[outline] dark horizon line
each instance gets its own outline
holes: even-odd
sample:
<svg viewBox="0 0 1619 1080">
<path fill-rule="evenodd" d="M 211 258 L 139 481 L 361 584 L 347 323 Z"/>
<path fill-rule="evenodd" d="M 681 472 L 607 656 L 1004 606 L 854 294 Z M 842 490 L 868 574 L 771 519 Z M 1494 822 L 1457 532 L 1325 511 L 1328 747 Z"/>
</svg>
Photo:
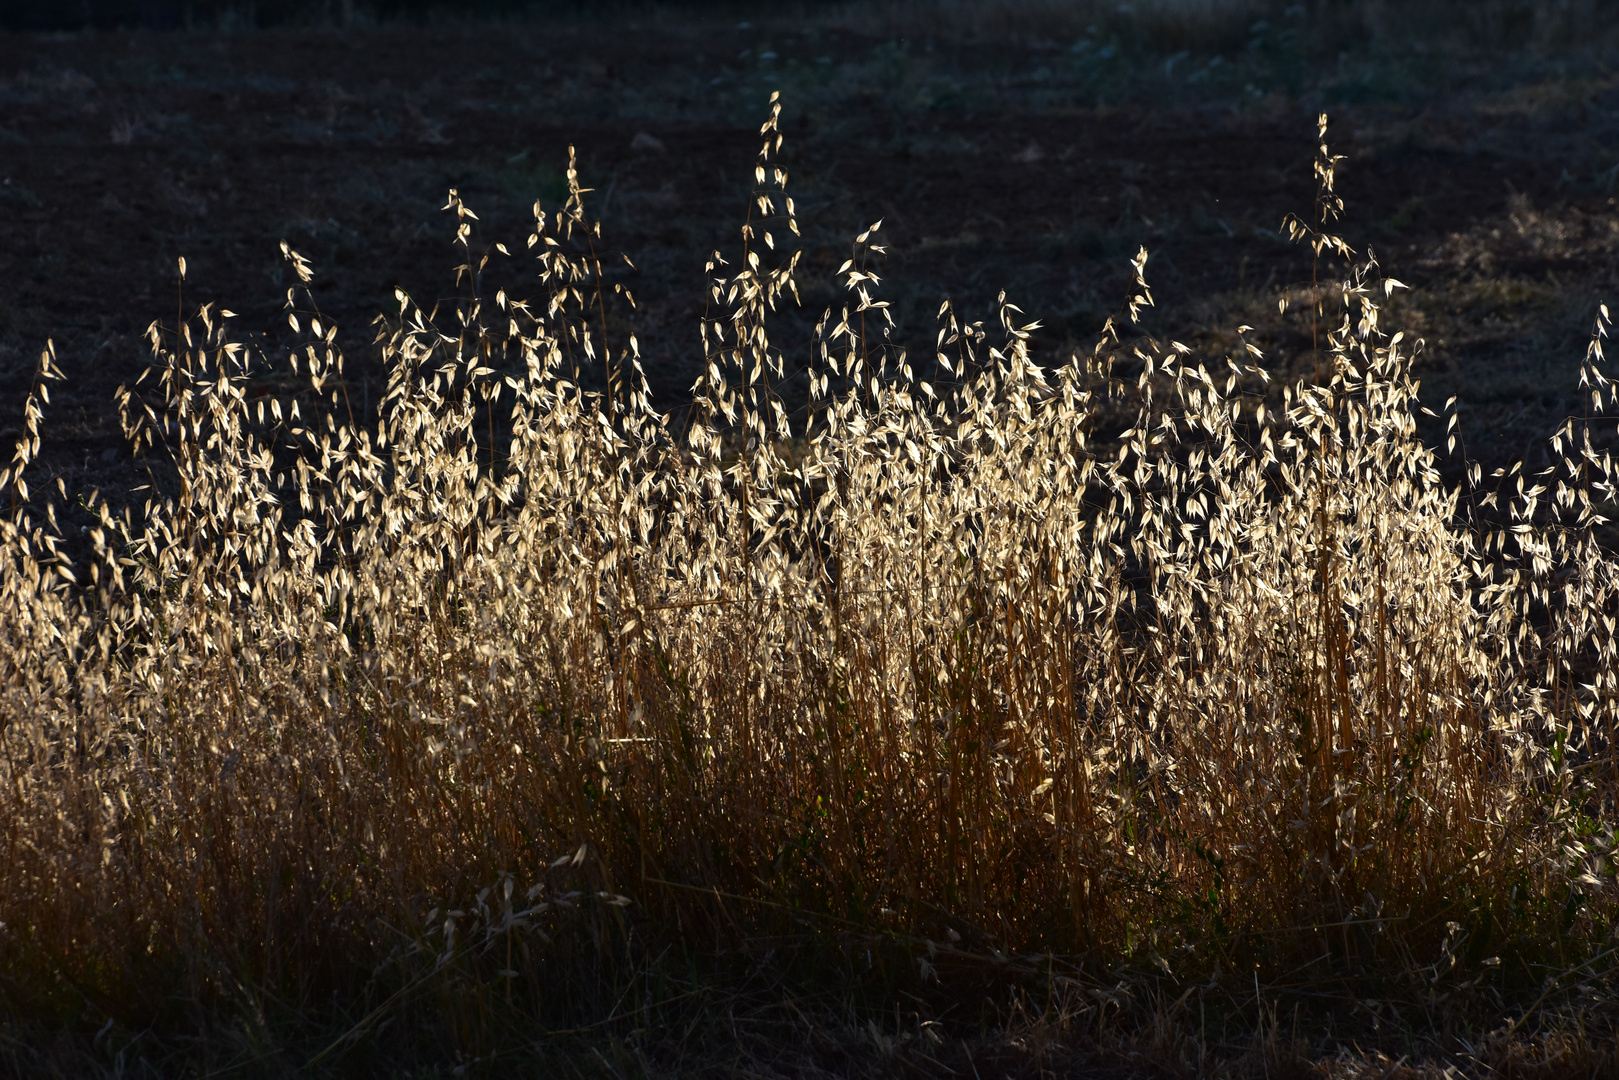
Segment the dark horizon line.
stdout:
<svg viewBox="0 0 1619 1080">
<path fill-rule="evenodd" d="M 68 0 L 62 4 L 35 0 L 0 0 L 0 30 L 12 32 L 67 32 L 89 30 L 238 30 L 361 25 L 376 23 L 410 24 L 425 21 L 478 21 L 515 18 L 601 16 L 659 8 L 680 8 L 713 12 L 745 12 L 780 8 L 757 0 Z"/>
</svg>

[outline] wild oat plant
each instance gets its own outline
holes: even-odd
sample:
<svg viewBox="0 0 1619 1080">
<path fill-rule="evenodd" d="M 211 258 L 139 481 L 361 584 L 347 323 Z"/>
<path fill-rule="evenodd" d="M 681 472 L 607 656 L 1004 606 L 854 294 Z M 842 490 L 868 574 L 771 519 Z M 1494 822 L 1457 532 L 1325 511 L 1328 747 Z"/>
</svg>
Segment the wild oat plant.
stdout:
<svg viewBox="0 0 1619 1080">
<path fill-rule="evenodd" d="M 460 980 L 440 1001 L 457 1032 L 505 1001 L 559 1020 L 604 1016 L 661 956 L 681 973 L 767 943 L 788 967 L 795 942 L 919 992 L 944 993 L 972 958 L 1062 956 L 1071 975 L 1128 968 L 1436 979 L 1452 969 L 1530 983 L 1597 955 L 1612 925 L 1616 560 L 1593 537 L 1615 473 L 1596 420 L 1616 397 L 1601 369 L 1605 308 L 1579 376 L 1591 410 L 1555 434 L 1556 468 L 1486 479 L 1423 442 L 1411 341 L 1379 324 L 1379 304 L 1397 285 L 1327 232 L 1337 214 L 1323 117 L 1316 220 L 1290 222 L 1325 270 L 1306 299 L 1320 338 L 1315 377 L 1273 393 L 1251 344 L 1217 367 L 1124 330 L 1150 299 L 1140 254 L 1127 312 L 1089 351 L 1048 368 L 1031 360 L 1032 323 L 1007 302 L 988 328 L 941 307 L 936 355 L 921 363 L 891 345 L 869 231 L 840 272 L 849 297 L 819 323 L 808 364 L 792 364 L 767 333 L 767 315 L 793 296 L 795 225 L 772 104 L 739 263 L 711 259 L 704 370 L 689 411 L 673 419 L 649 399 L 621 285 L 611 285 L 574 171 L 560 212 L 534 208 L 538 299 L 477 295 L 487 262 L 471 245 L 474 215 L 453 192 L 463 300 L 378 320 L 388 391 L 370 416 L 348 395 L 334 329 L 320 321 L 299 256 L 287 314 L 303 343 L 277 361 L 231 339 L 229 313 L 205 306 L 177 330 L 152 329 L 153 368 L 118 398 L 131 444 L 152 464 L 152 485 L 129 507 L 27 480 L 55 363 L 47 350 L 4 490 L 0 728 L 0 979 L 8 1011 L 131 1025 L 201 1005 L 258 1017 L 337 1000 L 355 1016 L 433 978 Z M 787 385 L 808 386 L 808 408 L 788 408 Z"/>
</svg>

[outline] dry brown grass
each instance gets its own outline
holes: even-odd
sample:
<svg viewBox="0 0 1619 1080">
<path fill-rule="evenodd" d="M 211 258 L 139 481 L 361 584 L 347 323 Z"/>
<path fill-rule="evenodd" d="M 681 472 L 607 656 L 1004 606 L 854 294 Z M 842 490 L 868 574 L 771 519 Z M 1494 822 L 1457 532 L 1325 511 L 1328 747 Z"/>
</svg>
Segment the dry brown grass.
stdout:
<svg viewBox="0 0 1619 1080">
<path fill-rule="evenodd" d="M 842 987 L 844 1016 L 908 1001 L 915 1036 L 987 987 L 1070 1035 L 1125 1014 L 1189 1019 L 1188 1000 L 1263 1020 L 1265 994 L 1344 984 L 1445 1016 L 1458 996 L 1509 1004 L 1520 1023 L 1606 970 L 1611 953 L 1615 561 L 1592 537 L 1613 478 L 1595 418 L 1615 402 L 1601 363 L 1605 310 L 1580 375 L 1592 409 L 1557 432 L 1552 470 L 1446 486 L 1417 433 L 1412 341 L 1379 325 L 1379 304 L 1396 287 L 1329 233 L 1337 204 L 1324 140 L 1317 214 L 1293 227 L 1319 254 L 1318 351 L 1275 408 L 1249 351 L 1215 371 L 1110 322 L 1094 350 L 1044 370 L 1028 357 L 1029 320 L 1003 298 L 999 325 L 969 324 L 942 307 L 936 356 L 910 357 L 888 344 L 874 225 L 840 272 L 848 298 L 819 324 L 810 415 L 795 422 L 772 387 L 788 377 L 766 317 L 793 296 L 795 225 L 772 111 L 737 263 L 713 259 L 697 406 L 678 422 L 655 409 L 577 181 L 561 211 L 536 213 L 537 299 L 479 293 L 486 263 L 518 256 L 472 244 L 476 218 L 452 191 L 462 300 L 378 321 L 391 382 L 373 417 L 346 393 L 341 352 L 306 288 L 286 294 L 298 351 L 272 360 L 232 340 L 228 313 L 207 305 L 174 332 L 153 324 L 151 377 L 120 394 L 127 436 L 154 464 L 143 506 L 115 514 L 98 494 L 30 491 L 27 470 L 56 368 L 46 352 L 6 488 L 0 603 L 5 852 L 0 884 L 0 994 L 13 1017 L 80 1030 L 231 1032 L 251 1061 L 328 1066 L 407 1008 L 425 1021 L 399 1038 L 484 1059 L 541 1031 L 627 1024 L 743 987 Z M 71 496 L 99 518 L 83 538 L 56 528 L 57 506 Z M 1119 972 L 1178 988 L 1146 1011 Z M 1141 252 L 1127 312 L 1150 304 Z M 1122 435 L 1103 426 L 1122 407 L 1138 413 Z"/>
</svg>

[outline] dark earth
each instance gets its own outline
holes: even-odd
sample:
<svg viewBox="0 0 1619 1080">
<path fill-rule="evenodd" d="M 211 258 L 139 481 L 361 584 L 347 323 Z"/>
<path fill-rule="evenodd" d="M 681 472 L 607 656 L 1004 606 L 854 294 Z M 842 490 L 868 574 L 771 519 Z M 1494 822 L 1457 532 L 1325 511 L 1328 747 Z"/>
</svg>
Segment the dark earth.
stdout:
<svg viewBox="0 0 1619 1080">
<path fill-rule="evenodd" d="M 1601 42 L 1512 51 L 1441 42 L 1414 51 L 1371 39 L 1333 57 L 1261 22 L 1194 50 L 1058 21 L 1019 28 L 841 11 L 777 24 L 655 11 L 632 18 L 257 30 L 97 31 L 0 35 L 0 442 L 14 441 L 39 351 L 52 339 L 65 374 L 46 416 L 45 475 L 113 489 L 135 482 L 111 398 L 149 362 L 145 331 L 209 301 L 237 312 L 236 334 L 276 350 L 291 273 L 277 247 L 284 238 L 316 266 L 315 297 L 347 350 L 351 400 L 376 403 L 375 317 L 397 309 L 396 286 L 423 303 L 455 295 L 452 217 L 440 209 L 453 186 L 480 216 L 475 251 L 501 241 L 521 254 L 536 197 L 551 211 L 560 205 L 570 144 L 606 244 L 634 260 L 635 329 L 658 403 L 678 410 L 696 373 L 705 258 L 712 249 L 735 255 L 770 90 L 782 90 L 786 157 L 803 233 L 802 309 L 783 312 L 776 333 L 790 356 L 803 356 L 854 234 L 880 219 L 899 338 L 926 357 L 940 298 L 989 320 L 999 291 L 1043 325 L 1035 341 L 1045 363 L 1086 348 L 1125 295 L 1131 254 L 1145 244 L 1157 303 L 1144 328 L 1218 358 L 1235 346 L 1234 326 L 1250 322 L 1275 374 L 1301 374 L 1310 355 L 1308 321 L 1276 314 L 1277 297 L 1311 278 L 1310 254 L 1278 233 L 1285 213 L 1311 213 L 1316 112 L 1329 112 L 1348 242 L 1412 288 L 1391 300 L 1386 325 L 1426 339 L 1419 365 L 1430 405 L 1458 393 L 1469 452 L 1490 466 L 1531 455 L 1577 402 L 1575 381 L 1598 302 L 1619 300 L 1619 76 Z M 498 278 L 516 296 L 533 273 L 522 254 Z"/>
</svg>

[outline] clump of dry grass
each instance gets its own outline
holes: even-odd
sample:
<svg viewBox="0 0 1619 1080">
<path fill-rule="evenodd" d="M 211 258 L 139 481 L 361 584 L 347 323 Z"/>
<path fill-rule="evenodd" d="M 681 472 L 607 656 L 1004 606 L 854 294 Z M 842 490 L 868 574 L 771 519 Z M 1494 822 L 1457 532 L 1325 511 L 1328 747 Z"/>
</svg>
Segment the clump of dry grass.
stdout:
<svg viewBox="0 0 1619 1080">
<path fill-rule="evenodd" d="M 921 363 L 888 345 L 873 227 L 839 272 L 848 297 L 817 329 L 808 418 L 795 424 L 778 390 L 790 373 L 766 317 L 793 292 L 795 222 L 772 109 L 738 262 L 713 257 L 696 405 L 677 423 L 649 400 L 633 336 L 615 336 L 633 302 L 609 277 L 572 168 L 567 205 L 535 217 L 538 299 L 480 295 L 481 274 L 506 248 L 473 255 L 474 213 L 452 192 L 464 296 L 446 312 L 402 302 L 377 333 L 392 375 L 375 417 L 347 398 L 336 335 L 303 287 L 288 291 L 288 317 L 305 344 L 276 362 L 231 339 L 228 313 L 206 306 L 174 335 L 153 326 L 151 377 L 119 394 L 130 442 L 159 465 L 138 509 L 81 496 L 96 524 L 74 538 L 26 477 L 55 366 L 46 352 L 6 489 L 0 588 L 5 856 L 0 878 L 0 991 L 12 1013 L 128 1030 L 228 1015 L 261 1054 L 288 1054 L 278 1024 L 320 1009 L 342 1035 L 314 1056 L 328 1062 L 406 1002 L 432 999 L 427 1037 L 488 1054 L 514 1019 L 566 1027 L 655 1013 L 722 970 L 811 980 L 828 969 L 880 1002 L 902 989 L 936 1002 L 990 977 L 1073 994 L 1121 967 L 1211 981 L 1353 979 L 1430 996 L 1459 984 L 1539 990 L 1547 964 L 1590 975 L 1612 927 L 1614 559 L 1590 537 L 1613 473 L 1589 418 L 1556 433 L 1557 468 L 1447 488 L 1418 432 L 1411 343 L 1379 326 L 1379 300 L 1396 287 L 1369 260 L 1317 281 L 1318 378 L 1269 394 L 1254 346 L 1215 371 L 1109 323 L 1093 351 L 1046 370 L 1029 358 L 1033 324 L 1003 298 L 995 326 L 941 308 L 937 355 Z M 1328 232 L 1336 207 L 1323 119 L 1317 215 L 1292 227 L 1326 264 L 1352 252 Z M 1615 401 L 1601 366 L 1605 310 L 1580 375 L 1597 414 Z M 1128 313 L 1150 304 L 1140 253 Z M 276 393 L 268 372 L 292 373 L 302 391 Z M 1122 435 L 1104 425 L 1122 407 L 1137 413 Z"/>
</svg>

